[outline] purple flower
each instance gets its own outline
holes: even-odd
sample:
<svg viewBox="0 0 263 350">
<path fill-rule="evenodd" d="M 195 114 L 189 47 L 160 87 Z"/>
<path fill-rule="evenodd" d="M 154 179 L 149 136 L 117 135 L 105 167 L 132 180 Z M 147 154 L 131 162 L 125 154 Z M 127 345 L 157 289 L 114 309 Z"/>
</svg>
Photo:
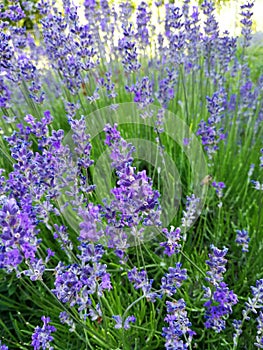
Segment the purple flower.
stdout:
<svg viewBox="0 0 263 350">
<path fill-rule="evenodd" d="M 116 325 L 114 326 L 116 329 L 120 329 L 124 328 L 126 330 L 130 328 L 130 323 L 135 323 L 136 321 L 136 317 L 132 315 L 133 316 L 128 316 L 124 321 L 124 323 L 122 317 L 119 315 L 113 315 L 112 318 L 116 321 Z"/>
<path fill-rule="evenodd" d="M 250 240 L 249 235 L 248 237 L 248 232 L 245 230 L 237 230 L 236 242 L 237 244 L 242 246 L 242 252 L 248 252 L 248 244 Z"/>
<path fill-rule="evenodd" d="M 200 201 L 200 198 L 197 198 L 193 193 L 191 196 L 187 196 L 186 199 L 186 207 L 185 211 L 183 211 L 182 225 L 185 229 L 186 230 L 191 227 L 194 222 L 200 213 L 199 205 Z M 186 236 L 182 238 L 185 240 L 186 238 Z"/>
<path fill-rule="evenodd" d="M 132 154 L 135 149 L 132 145 L 128 143 L 121 137 L 116 124 L 114 126 L 106 125 L 104 129 L 106 133 L 106 139 L 105 143 L 110 147 L 111 152 L 110 156 L 113 161 L 111 166 L 115 168 L 118 179 L 116 187 L 111 191 L 115 198 L 109 202 L 104 200 L 103 215 L 107 221 L 106 234 L 109 239 L 108 247 L 116 249 L 116 254 L 122 259 L 125 251 L 128 246 L 127 237 L 127 233 L 131 232 L 131 237 L 140 236 L 144 233 L 144 226 L 161 226 L 160 217 L 161 211 L 158 199 L 160 195 L 158 191 L 153 190 L 152 181 L 147 175 L 145 170 L 136 173 L 136 168 L 132 166 L 133 159 Z"/>
<path fill-rule="evenodd" d="M 219 333 L 225 329 L 225 325 L 226 321 L 225 321 L 224 317 L 232 313 L 232 306 L 236 304 L 238 301 L 236 294 L 232 291 L 230 291 L 226 283 L 220 282 L 215 289 L 213 293 L 209 287 L 205 289 L 205 293 L 204 297 L 209 299 L 204 305 L 206 309 L 205 318 L 206 319 L 205 326 L 207 329 L 212 328 L 215 332 Z"/>
<path fill-rule="evenodd" d="M 260 151 L 261 154 L 260 159 L 260 167 L 263 167 L 263 147 Z"/>
<path fill-rule="evenodd" d="M 62 324 L 66 324 L 70 327 L 69 330 L 71 332 L 73 332 L 74 331 L 76 326 L 74 322 L 70 316 L 66 311 L 62 312 L 61 312 L 59 316 L 60 321 Z"/>
<path fill-rule="evenodd" d="M 225 139 L 225 135 L 222 128 L 217 127 L 224 115 L 223 114 L 225 110 L 226 96 L 225 91 L 222 89 L 213 94 L 211 98 L 207 96 L 207 108 L 210 115 L 207 121 L 202 120 L 199 125 L 199 127 L 196 134 L 201 137 L 204 148 L 207 151 L 209 159 L 212 159 L 213 154 L 217 151 L 219 147 L 218 145 L 220 141 Z"/>
<path fill-rule="evenodd" d="M 148 273 L 144 270 L 138 271 L 136 267 L 135 266 L 132 270 L 128 271 L 128 277 L 129 281 L 133 283 L 135 289 L 142 289 L 143 292 L 147 300 L 154 302 L 159 295 L 157 293 L 153 292 L 152 291 L 152 287 L 153 279 L 149 280 L 147 274 Z"/>
<path fill-rule="evenodd" d="M 255 186 L 253 187 L 257 190 L 259 190 L 263 191 L 263 183 L 262 185 L 259 181 L 251 180 L 251 183 Z"/>
<path fill-rule="evenodd" d="M 196 333 L 190 329 L 192 325 L 187 316 L 186 305 L 185 301 L 182 298 L 177 301 L 172 302 L 166 301 L 168 315 L 163 320 L 168 323 L 168 327 L 163 327 L 162 335 L 165 339 L 165 348 L 169 350 L 176 349 L 187 349 L 191 342 L 193 337 Z"/>
<path fill-rule="evenodd" d="M 7 347 L 4 343 L 3 345 L 0 339 L 0 350 L 8 350 L 9 349 L 8 346 Z"/>
<path fill-rule="evenodd" d="M 47 349 L 51 350 L 55 349 L 49 344 L 54 340 L 54 337 L 50 334 L 56 331 L 56 327 L 49 325 L 50 321 L 49 317 L 42 316 L 41 319 L 43 322 L 43 326 L 40 328 L 38 325 L 35 329 L 33 334 L 32 335 L 32 343 L 31 343 L 34 348 L 34 350 Z"/>
<path fill-rule="evenodd" d="M 226 186 L 224 182 L 219 182 L 213 181 L 212 184 L 213 187 L 215 188 L 216 192 L 217 195 L 220 200 L 223 196 L 223 190 Z M 220 207 L 222 207 L 222 203 L 221 200 L 218 205 Z"/>
<path fill-rule="evenodd" d="M 263 349 L 263 313 L 261 310 L 257 319 L 257 330 L 256 343 L 254 343 L 255 346 L 259 348 Z"/>
<path fill-rule="evenodd" d="M 227 252 L 227 248 L 220 250 L 211 244 L 212 254 L 209 254 L 209 260 L 206 261 L 206 264 L 210 267 L 210 271 L 207 272 L 208 277 L 205 279 L 210 283 L 210 287 L 203 286 L 205 293 L 203 298 L 208 299 L 204 304 L 205 308 L 206 308 L 205 317 L 206 320 L 205 325 L 206 328 L 212 328 L 215 332 L 219 333 L 225 329 L 225 316 L 226 316 L 232 313 L 232 306 L 238 302 L 238 299 L 236 295 L 233 291 L 229 289 L 227 284 L 223 282 L 223 275 L 226 270 L 225 266 L 228 261 L 224 258 Z"/>
<path fill-rule="evenodd" d="M 247 302 L 245 303 L 245 307 L 242 312 L 243 317 L 242 321 L 240 320 L 235 320 L 233 321 L 233 325 L 235 329 L 235 332 L 233 336 L 233 339 L 235 347 L 237 347 L 238 343 L 239 336 L 242 334 L 242 328 L 244 321 L 248 321 L 250 320 L 250 316 L 249 316 L 251 312 L 255 314 L 257 314 L 257 309 L 262 309 L 263 307 L 263 279 L 261 279 L 256 281 L 256 286 L 251 286 L 252 294 L 252 298 L 249 297 Z M 258 323 L 260 328 L 261 326 L 262 316 L 262 315 L 261 311 L 260 314 L 258 318 Z M 261 337 L 259 339 L 258 345 L 262 341 L 262 337 Z M 259 335 L 261 336 L 261 328 L 259 329 Z"/>
<path fill-rule="evenodd" d="M 171 267 L 169 267 L 168 271 L 170 272 L 166 273 L 164 277 L 162 277 L 161 284 L 161 288 L 162 294 L 166 294 L 170 296 L 172 296 L 176 293 L 177 289 L 181 287 L 183 281 L 187 279 L 187 270 L 185 269 L 181 269 L 182 264 L 181 263 L 177 263 L 175 268 Z"/>
<path fill-rule="evenodd" d="M 252 37 L 252 28 L 251 30 L 252 24 L 252 20 L 251 18 L 253 14 L 250 9 L 253 8 L 254 4 L 254 1 L 249 1 L 243 5 L 240 6 L 241 10 L 242 19 L 241 20 L 242 28 L 241 32 L 244 38 L 244 44 L 243 42 L 244 47 L 248 47 L 250 43 L 250 41 Z"/>
<path fill-rule="evenodd" d="M 165 235 L 168 241 L 160 243 L 160 247 L 161 246 L 165 247 L 164 254 L 170 256 L 176 253 L 178 253 L 181 247 L 181 245 L 179 242 L 181 239 L 181 230 L 180 228 L 176 228 L 176 230 L 172 225 L 170 230 L 169 232 L 167 228 L 164 228 L 162 231 Z"/>
</svg>

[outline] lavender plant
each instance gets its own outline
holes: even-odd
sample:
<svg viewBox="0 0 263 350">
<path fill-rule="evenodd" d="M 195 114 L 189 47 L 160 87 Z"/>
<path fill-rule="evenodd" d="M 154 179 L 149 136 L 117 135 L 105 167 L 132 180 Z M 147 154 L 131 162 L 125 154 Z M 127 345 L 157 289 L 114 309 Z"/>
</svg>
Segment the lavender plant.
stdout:
<svg viewBox="0 0 263 350">
<path fill-rule="evenodd" d="M 193 6 L 189 0 L 174 3 L 141 1 L 136 3 L 101 0 L 86 0 L 81 4 L 72 0 L 63 0 L 61 5 L 54 0 L 25 1 L 11 0 L 0 5 L 0 304 L 0 349 L 195 349 L 247 349 L 262 348 L 262 185 L 263 146 L 262 141 L 262 72 L 253 73 L 249 56 L 252 36 L 253 1 L 243 2 L 240 10 L 241 40 L 218 27 L 215 3 L 207 0 Z M 181 201 L 178 193 L 168 192 L 178 211 L 168 224 L 164 220 L 167 182 L 176 188 L 177 182 L 164 156 L 169 156 L 177 167 L 185 200 Z M 140 158 L 134 138 L 148 140 L 157 147 L 152 165 Z M 175 129 L 177 117 L 187 124 L 187 128 L 175 130 L 178 144 L 170 137 L 166 111 L 173 113 Z M 130 116 L 135 108 L 140 116 L 140 123 L 121 123 L 120 106 L 129 102 L 126 112 Z M 106 172 L 112 174 L 108 198 L 99 197 L 100 183 L 106 180 Z M 209 168 L 209 181 L 199 180 L 201 150 Z M 96 167 L 104 153 L 110 155 L 104 171 L 98 179 Z M 34 21 L 34 30 L 30 33 L 25 26 L 25 20 L 28 16 Z M 192 170 L 189 154 L 197 161 Z M 196 135 L 201 149 L 193 146 Z M 96 121 L 90 114 L 98 111 Z M 101 129 L 94 135 L 95 124 Z M 147 127 L 147 119 L 152 121 L 152 127 Z"/>
</svg>

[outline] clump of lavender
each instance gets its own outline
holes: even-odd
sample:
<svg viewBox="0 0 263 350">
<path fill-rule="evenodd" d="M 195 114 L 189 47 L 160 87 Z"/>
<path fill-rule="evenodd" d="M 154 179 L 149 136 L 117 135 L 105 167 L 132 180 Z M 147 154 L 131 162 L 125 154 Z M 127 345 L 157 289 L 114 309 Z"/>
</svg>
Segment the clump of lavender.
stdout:
<svg viewBox="0 0 263 350">
<path fill-rule="evenodd" d="M 223 275 L 226 270 L 225 266 L 227 262 L 225 256 L 228 250 L 225 247 L 222 251 L 211 244 L 210 250 L 213 252 L 209 254 L 209 258 L 206 262 L 210 269 L 207 273 L 207 277 L 206 279 L 210 285 L 209 287 L 203 287 L 205 292 L 204 298 L 208 299 L 204 304 L 206 309 L 205 318 L 206 319 L 205 326 L 208 329 L 212 328 L 215 332 L 219 333 L 225 329 L 226 323 L 226 319 L 232 312 L 232 306 L 236 304 L 238 301 L 237 295 L 231 290 L 229 290 L 228 286 L 223 280 Z"/>
<path fill-rule="evenodd" d="M 51 334 L 55 332 L 56 328 L 53 326 L 49 325 L 50 321 L 49 317 L 42 316 L 41 319 L 43 321 L 43 325 L 42 327 L 38 326 L 35 328 L 33 335 L 32 333 L 32 342 L 31 344 L 34 348 L 34 350 L 47 349 L 53 350 L 54 349 L 52 345 L 50 344 L 54 339 L 54 338 Z"/>
<path fill-rule="evenodd" d="M 237 230 L 236 233 L 237 233 L 236 238 L 236 240 L 235 240 L 238 245 L 242 246 L 242 252 L 246 252 L 250 251 L 248 250 L 250 238 L 249 237 L 248 231 L 244 230 Z"/>
<path fill-rule="evenodd" d="M 245 303 L 245 307 L 242 312 L 243 317 L 242 320 L 235 320 L 234 319 L 233 324 L 235 331 L 233 337 L 234 346 L 233 350 L 237 349 L 239 338 L 242 333 L 242 328 L 245 322 L 250 320 L 250 316 L 249 316 L 251 312 L 255 314 L 257 314 L 257 309 L 263 309 L 263 279 L 261 279 L 256 281 L 256 286 L 251 286 L 252 294 L 252 299 L 249 297 L 247 302 Z M 261 327 L 262 313 L 260 312 L 258 319 L 259 329 L 258 327 L 259 332 L 258 334 L 260 337 L 262 330 L 261 332 Z M 261 338 L 257 339 L 258 345 L 262 342 Z M 261 346 L 256 346 L 259 347 Z"/>
</svg>

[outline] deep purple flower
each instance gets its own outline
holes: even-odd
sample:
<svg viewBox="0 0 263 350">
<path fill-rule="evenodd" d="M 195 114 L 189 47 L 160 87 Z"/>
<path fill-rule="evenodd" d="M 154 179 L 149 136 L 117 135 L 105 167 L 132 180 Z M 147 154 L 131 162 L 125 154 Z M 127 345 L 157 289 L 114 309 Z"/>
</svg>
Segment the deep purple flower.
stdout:
<svg viewBox="0 0 263 350">
<path fill-rule="evenodd" d="M 218 145 L 221 140 L 224 140 L 226 135 L 223 132 L 223 128 L 218 127 L 224 115 L 226 99 L 226 95 L 223 89 L 214 93 L 212 97 L 207 97 L 207 108 L 210 115 L 207 122 L 203 120 L 199 123 L 199 127 L 196 134 L 201 137 L 204 148 L 207 152 L 210 159 L 212 158 L 213 154 L 217 151 L 219 147 Z"/>
<path fill-rule="evenodd" d="M 209 287 L 205 289 L 205 293 L 204 297 L 209 299 L 204 305 L 206 309 L 205 318 L 206 319 L 205 326 L 207 329 L 212 328 L 215 332 L 219 333 L 225 329 L 225 325 L 226 321 L 225 321 L 224 317 L 232 313 L 232 306 L 236 304 L 238 301 L 236 294 L 232 291 L 230 291 L 226 283 L 220 282 L 216 287 L 213 293 Z"/>
<path fill-rule="evenodd" d="M 50 334 L 56 331 L 56 327 L 49 325 L 50 321 L 49 317 L 42 316 L 41 319 L 43 322 L 43 326 L 41 327 L 37 326 L 34 331 L 32 335 L 32 343 L 31 343 L 34 348 L 34 350 L 47 349 L 51 350 L 55 349 L 49 344 L 54 340 L 54 337 Z"/>
</svg>

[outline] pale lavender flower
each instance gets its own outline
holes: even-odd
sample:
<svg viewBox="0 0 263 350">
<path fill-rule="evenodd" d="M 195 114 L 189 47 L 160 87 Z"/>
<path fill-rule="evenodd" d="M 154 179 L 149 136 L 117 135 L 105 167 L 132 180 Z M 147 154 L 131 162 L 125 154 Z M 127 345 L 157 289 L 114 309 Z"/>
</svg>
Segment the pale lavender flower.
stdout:
<svg viewBox="0 0 263 350">
<path fill-rule="evenodd" d="M 167 228 L 164 228 L 162 231 L 165 235 L 168 241 L 160 243 L 160 247 L 161 246 L 165 247 L 164 254 L 170 256 L 176 253 L 178 253 L 181 247 L 181 244 L 179 243 L 182 237 L 181 236 L 181 230 L 179 227 L 175 229 L 172 225 L 169 232 Z"/>
<path fill-rule="evenodd" d="M 116 329 L 120 329 L 124 328 L 126 330 L 130 328 L 130 323 L 135 323 L 136 321 L 136 317 L 132 315 L 133 316 L 129 316 L 123 321 L 122 317 L 119 315 L 113 315 L 112 318 L 116 321 L 116 325 L 114 326 Z"/>
<path fill-rule="evenodd" d="M 237 230 L 236 242 L 237 244 L 242 246 L 242 252 L 248 252 L 248 246 L 250 239 L 247 231 L 245 230 Z"/>
<path fill-rule="evenodd" d="M 187 196 L 186 199 L 186 209 L 183 211 L 182 226 L 185 230 L 189 229 L 192 225 L 200 213 L 200 207 L 199 209 L 200 203 L 200 198 L 196 197 L 195 194 L 190 195 L 192 196 Z M 183 238 L 184 241 L 186 239 L 186 235 L 184 235 Z"/>
<path fill-rule="evenodd" d="M 66 311 L 62 312 L 61 312 L 59 316 L 60 321 L 62 324 L 66 324 L 70 327 L 69 330 L 70 332 L 74 332 L 76 326 L 73 320 L 70 316 Z"/>
<path fill-rule="evenodd" d="M 256 343 L 254 343 L 255 346 L 259 348 L 263 349 L 263 313 L 261 310 L 257 319 L 257 330 Z"/>
<path fill-rule="evenodd" d="M 242 321 L 240 320 L 235 320 L 234 319 L 233 324 L 235 331 L 233 337 L 234 344 L 237 348 L 239 336 L 242 334 L 242 328 L 244 321 L 248 321 L 250 320 L 250 316 L 249 316 L 251 312 L 255 314 L 259 313 L 258 312 L 257 309 L 262 309 L 263 307 L 263 279 L 261 279 L 256 281 L 256 286 L 251 286 L 252 294 L 253 298 L 249 297 L 247 302 L 245 302 L 245 307 L 242 312 L 243 317 Z M 259 320 L 259 324 L 260 323 L 262 318 L 262 314 L 260 311 Z"/>
<path fill-rule="evenodd" d="M 152 287 L 153 279 L 148 280 L 147 272 L 144 270 L 138 271 L 136 267 L 135 266 L 132 270 L 128 271 L 128 277 L 129 281 L 133 283 L 135 289 L 142 289 L 142 290 L 144 294 L 147 299 L 153 302 L 155 301 L 157 297 L 160 297 L 157 293 L 152 291 Z"/>
</svg>

